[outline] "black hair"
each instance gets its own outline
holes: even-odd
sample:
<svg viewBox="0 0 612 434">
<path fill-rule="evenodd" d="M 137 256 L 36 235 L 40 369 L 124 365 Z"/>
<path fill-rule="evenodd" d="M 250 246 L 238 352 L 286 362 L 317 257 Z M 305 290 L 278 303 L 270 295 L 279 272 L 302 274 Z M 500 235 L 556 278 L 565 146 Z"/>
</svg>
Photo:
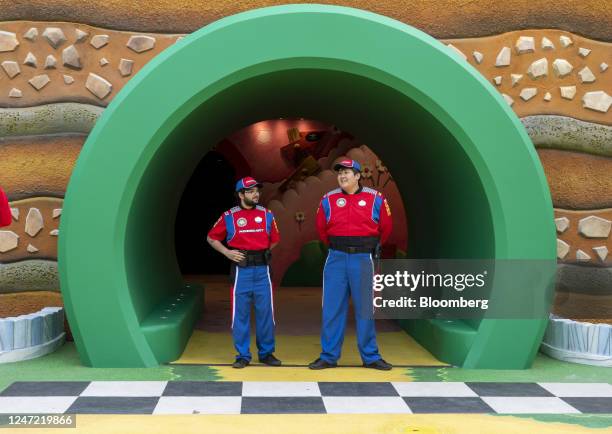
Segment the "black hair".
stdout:
<svg viewBox="0 0 612 434">
<path fill-rule="evenodd" d="M 350 169 L 352 170 L 354 174 L 360 174 L 362 173 L 358 170 L 352 167 L 347 167 L 339 165 L 336 165 L 336 167 L 334 167 L 334 171 L 337 172 L 338 172 L 342 169 Z M 337 167 L 339 168 L 336 168 Z"/>
</svg>

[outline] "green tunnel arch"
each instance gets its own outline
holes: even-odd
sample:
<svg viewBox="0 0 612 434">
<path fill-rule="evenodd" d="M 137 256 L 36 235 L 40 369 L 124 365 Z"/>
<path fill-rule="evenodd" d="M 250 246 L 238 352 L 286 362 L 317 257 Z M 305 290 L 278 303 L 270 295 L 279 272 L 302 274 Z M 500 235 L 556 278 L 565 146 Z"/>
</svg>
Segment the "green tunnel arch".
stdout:
<svg viewBox="0 0 612 434">
<path fill-rule="evenodd" d="M 153 366 L 177 359 L 185 347 L 201 304 L 201 290 L 183 282 L 174 252 L 174 223 L 181 194 L 198 161 L 215 143 L 233 131 L 257 121 L 282 117 L 303 117 L 326 121 L 354 134 L 379 153 L 393 174 L 408 211 L 410 256 L 426 258 L 510 258 L 555 260 L 552 202 L 540 162 L 519 120 L 494 88 L 462 58 L 435 39 L 407 25 L 379 15 L 350 8 L 314 5 L 287 5 L 250 11 L 219 20 L 184 38 L 149 62 L 119 93 L 104 112 L 86 142 L 76 164 L 66 194 L 59 239 L 60 282 L 67 314 L 82 362 L 90 366 Z M 422 320 L 404 324 L 416 338 L 438 358 L 463 367 L 522 368 L 529 366 L 539 345 L 547 320 L 528 320 L 485 320 L 478 322 Z"/>
</svg>

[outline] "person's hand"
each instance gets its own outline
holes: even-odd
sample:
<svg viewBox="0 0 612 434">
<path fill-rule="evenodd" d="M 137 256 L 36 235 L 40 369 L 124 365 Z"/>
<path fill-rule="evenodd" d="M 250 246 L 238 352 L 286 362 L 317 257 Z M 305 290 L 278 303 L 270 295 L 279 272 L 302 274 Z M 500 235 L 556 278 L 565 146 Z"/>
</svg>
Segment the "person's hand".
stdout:
<svg viewBox="0 0 612 434">
<path fill-rule="evenodd" d="M 238 263 L 245 259 L 245 254 L 239 250 L 228 250 L 225 254 L 226 257 L 232 261 Z"/>
</svg>

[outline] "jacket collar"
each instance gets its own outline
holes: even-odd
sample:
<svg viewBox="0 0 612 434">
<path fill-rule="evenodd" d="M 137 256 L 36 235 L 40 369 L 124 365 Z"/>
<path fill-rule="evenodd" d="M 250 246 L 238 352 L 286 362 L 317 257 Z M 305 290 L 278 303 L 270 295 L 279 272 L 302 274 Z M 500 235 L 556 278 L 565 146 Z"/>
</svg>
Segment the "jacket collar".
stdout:
<svg viewBox="0 0 612 434">
<path fill-rule="evenodd" d="M 243 207 L 241 202 L 240 201 L 238 205 L 241 209 L 242 210 L 255 210 L 257 206 L 258 205 L 256 205 L 251 208 L 247 208 Z"/>
<path fill-rule="evenodd" d="M 360 184 L 358 190 L 354 193 L 355 195 L 361 193 L 363 189 L 363 186 L 361 185 Z M 341 189 L 342 193 L 346 195 L 351 195 L 344 190 L 344 189 Z"/>
</svg>

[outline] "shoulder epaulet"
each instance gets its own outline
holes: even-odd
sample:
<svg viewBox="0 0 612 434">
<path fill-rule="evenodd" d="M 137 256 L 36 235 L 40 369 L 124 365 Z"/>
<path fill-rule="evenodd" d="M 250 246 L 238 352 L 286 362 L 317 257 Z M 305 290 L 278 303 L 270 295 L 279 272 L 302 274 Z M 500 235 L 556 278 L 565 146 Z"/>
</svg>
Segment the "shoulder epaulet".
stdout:
<svg viewBox="0 0 612 434">
<path fill-rule="evenodd" d="M 335 188 L 337 189 L 332 190 L 325 194 L 327 195 L 324 196 L 329 196 L 333 194 L 336 194 L 341 192 L 341 189 L 339 188 Z"/>
<path fill-rule="evenodd" d="M 242 209 L 238 206 L 234 206 L 236 207 L 232 207 L 229 211 L 230 213 L 234 213 L 241 210 Z"/>
<path fill-rule="evenodd" d="M 365 185 L 362 190 L 364 192 L 375 195 L 379 194 L 379 192 L 378 191 L 373 189 L 369 187 L 365 187 Z"/>
</svg>

